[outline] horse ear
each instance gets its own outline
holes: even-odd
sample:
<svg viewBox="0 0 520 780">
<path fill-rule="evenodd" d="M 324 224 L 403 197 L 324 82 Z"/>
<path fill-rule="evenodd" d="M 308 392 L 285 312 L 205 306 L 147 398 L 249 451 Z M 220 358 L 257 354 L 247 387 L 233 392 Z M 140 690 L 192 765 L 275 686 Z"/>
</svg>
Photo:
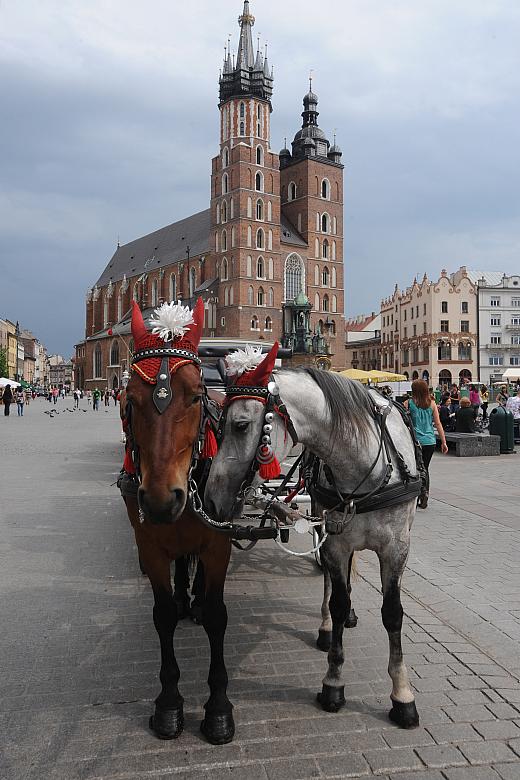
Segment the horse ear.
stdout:
<svg viewBox="0 0 520 780">
<path fill-rule="evenodd" d="M 277 356 L 279 345 L 276 341 L 269 352 L 252 372 L 248 372 L 247 376 L 248 382 L 251 386 L 266 386 L 274 367 Z"/>
<path fill-rule="evenodd" d="M 193 311 L 193 315 L 194 323 L 188 326 L 185 336 L 193 345 L 197 349 L 202 336 L 204 324 L 204 304 L 202 298 L 199 297 Z"/>
<path fill-rule="evenodd" d="M 132 304 L 132 308 L 131 331 L 135 346 L 148 334 L 142 315 L 141 311 L 137 303 L 133 299 Z"/>
</svg>

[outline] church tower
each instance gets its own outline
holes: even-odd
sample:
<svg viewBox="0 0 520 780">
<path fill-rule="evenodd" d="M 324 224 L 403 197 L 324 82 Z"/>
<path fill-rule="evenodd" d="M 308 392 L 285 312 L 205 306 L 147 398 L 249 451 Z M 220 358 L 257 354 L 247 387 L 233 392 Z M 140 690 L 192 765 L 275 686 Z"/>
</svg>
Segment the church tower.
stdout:
<svg viewBox="0 0 520 780">
<path fill-rule="evenodd" d="M 280 255 L 280 181 L 279 158 L 270 149 L 271 98 L 273 90 L 273 72 L 268 62 L 267 51 L 254 50 L 252 32 L 255 19 L 250 10 L 249 1 L 245 0 L 242 14 L 239 18 L 240 35 L 236 60 L 227 47 L 219 83 L 220 139 L 220 153 L 212 160 L 211 193 L 211 249 L 215 259 L 215 275 L 219 280 L 215 336 L 269 340 L 282 334 L 282 271 Z"/>
<path fill-rule="evenodd" d="M 332 146 L 318 123 L 318 96 L 313 92 L 311 79 L 309 91 L 303 98 L 302 127 L 296 134 L 292 143 L 292 152 L 285 148 L 280 152 L 282 216 L 295 226 L 308 245 L 306 265 L 306 294 L 312 306 L 311 325 L 314 334 L 325 339 L 331 352 L 338 357 L 344 352 L 343 209 L 343 166 L 341 162 L 342 153 L 335 140 Z"/>
</svg>

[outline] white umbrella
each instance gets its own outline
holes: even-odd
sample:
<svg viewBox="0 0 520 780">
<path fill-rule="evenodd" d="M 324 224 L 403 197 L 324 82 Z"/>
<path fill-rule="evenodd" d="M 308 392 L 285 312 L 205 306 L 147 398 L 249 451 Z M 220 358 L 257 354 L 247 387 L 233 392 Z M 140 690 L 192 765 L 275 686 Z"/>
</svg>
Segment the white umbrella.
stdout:
<svg viewBox="0 0 520 780">
<path fill-rule="evenodd" d="M 0 387 L 4 387 L 9 384 L 12 387 L 17 387 L 21 384 L 13 380 L 2 377 L 0 379 Z"/>
<path fill-rule="evenodd" d="M 520 379 L 520 368 L 507 368 L 502 375 L 502 379 L 504 380 L 511 379 L 516 380 Z"/>
</svg>

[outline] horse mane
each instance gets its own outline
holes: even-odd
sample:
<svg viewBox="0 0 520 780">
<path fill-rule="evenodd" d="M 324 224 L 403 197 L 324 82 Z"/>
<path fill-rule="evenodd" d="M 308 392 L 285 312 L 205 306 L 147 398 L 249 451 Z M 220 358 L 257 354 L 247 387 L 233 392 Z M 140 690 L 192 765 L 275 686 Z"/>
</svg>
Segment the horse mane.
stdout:
<svg viewBox="0 0 520 780">
<path fill-rule="evenodd" d="M 365 443 L 371 430 L 370 422 L 373 418 L 373 404 L 368 393 L 361 383 L 342 376 L 336 373 L 311 367 L 303 367 L 294 370 L 294 374 L 304 373 L 311 377 L 323 393 L 331 419 L 334 424 L 332 439 L 334 443 L 338 435 L 345 434 Z"/>
</svg>

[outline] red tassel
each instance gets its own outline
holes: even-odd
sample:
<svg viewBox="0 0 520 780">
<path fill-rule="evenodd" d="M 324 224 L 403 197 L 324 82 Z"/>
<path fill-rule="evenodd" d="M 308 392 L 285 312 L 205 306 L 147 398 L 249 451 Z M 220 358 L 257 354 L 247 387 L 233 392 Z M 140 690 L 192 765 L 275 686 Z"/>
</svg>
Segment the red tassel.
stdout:
<svg viewBox="0 0 520 780">
<path fill-rule="evenodd" d="M 217 454 L 218 448 L 217 443 L 211 424 L 208 419 L 206 423 L 204 443 L 201 455 L 203 459 L 214 458 Z"/>
<path fill-rule="evenodd" d="M 123 464 L 123 469 L 126 473 L 131 474 L 136 474 L 135 468 L 130 450 L 128 448 L 125 453 L 125 456 Z"/>
<path fill-rule="evenodd" d="M 261 464 L 259 468 L 259 476 L 264 480 L 268 480 L 277 478 L 281 473 L 281 468 L 277 458 L 274 454 L 272 459 L 269 463 L 265 464 Z"/>
</svg>

